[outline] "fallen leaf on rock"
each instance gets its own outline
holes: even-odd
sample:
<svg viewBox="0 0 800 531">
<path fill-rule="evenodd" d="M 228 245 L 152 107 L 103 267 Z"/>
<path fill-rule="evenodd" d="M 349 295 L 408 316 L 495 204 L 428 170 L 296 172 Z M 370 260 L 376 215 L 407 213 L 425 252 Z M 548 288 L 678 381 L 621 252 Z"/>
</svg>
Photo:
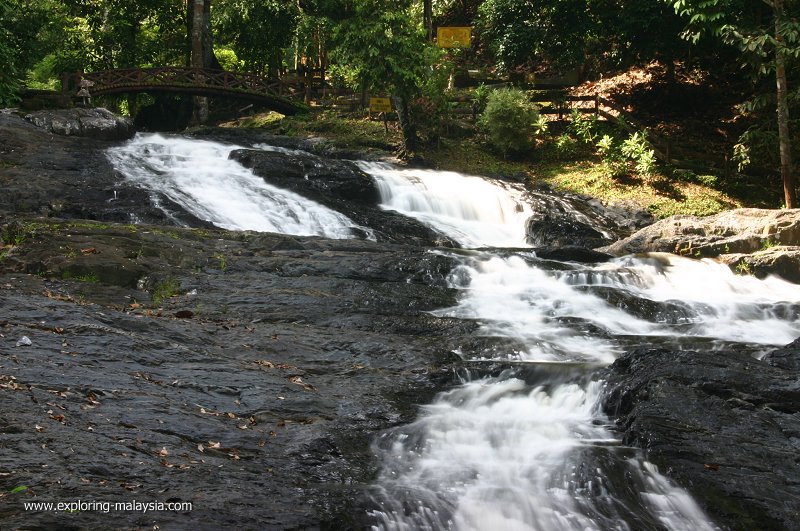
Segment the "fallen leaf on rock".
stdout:
<svg viewBox="0 0 800 531">
<path fill-rule="evenodd" d="M 64 334 L 65 332 L 64 328 L 60 327 L 54 327 L 53 330 L 54 333 L 59 334 Z"/>
<path fill-rule="evenodd" d="M 209 441 L 208 446 L 209 448 L 214 449 L 219 449 L 220 447 L 220 443 L 218 442 Z"/>
<path fill-rule="evenodd" d="M 166 459 L 162 459 L 160 462 L 161 465 L 167 468 L 172 468 L 175 466 L 166 461 Z"/>
<path fill-rule="evenodd" d="M 62 423 L 63 425 L 65 422 L 65 416 L 61 414 L 57 415 L 51 415 L 51 417 L 50 418 L 57 421 Z"/>
<path fill-rule="evenodd" d="M 704 469 L 707 470 L 714 471 L 718 471 L 720 467 L 720 465 L 715 463 L 706 463 L 708 464 L 704 464 Z"/>
<path fill-rule="evenodd" d="M 291 383 L 302 386 L 305 390 L 310 391 L 316 391 L 316 388 L 312 385 L 302 381 L 302 378 L 299 376 L 288 377 L 288 379 Z"/>
<path fill-rule="evenodd" d="M 201 444 L 198 444 L 197 446 L 197 450 L 202 453 L 205 451 L 205 447 Z"/>
<path fill-rule="evenodd" d="M 36 425 L 34 427 L 37 432 L 40 432 L 45 431 L 45 427 L 44 429 L 42 426 Z"/>
<path fill-rule="evenodd" d="M 138 303 L 133 303 L 129 304 L 129 306 L 131 309 L 136 309 L 140 307 L 141 305 Z"/>
<path fill-rule="evenodd" d="M 96 248 L 94 247 L 91 247 L 87 248 L 81 249 L 81 253 L 84 254 L 98 254 L 98 252 Z"/>
<path fill-rule="evenodd" d="M 246 424 L 240 424 L 242 425 L 238 425 L 237 427 L 242 430 L 248 429 L 249 426 Z"/>
<path fill-rule="evenodd" d="M 159 451 L 159 455 L 163 457 L 165 457 L 169 455 L 169 451 L 165 448 L 167 447 L 161 447 L 163 448 Z"/>
<path fill-rule="evenodd" d="M 260 366 L 262 366 L 268 368 L 274 368 L 275 365 L 271 362 L 266 360 L 256 360 L 255 363 Z"/>
</svg>

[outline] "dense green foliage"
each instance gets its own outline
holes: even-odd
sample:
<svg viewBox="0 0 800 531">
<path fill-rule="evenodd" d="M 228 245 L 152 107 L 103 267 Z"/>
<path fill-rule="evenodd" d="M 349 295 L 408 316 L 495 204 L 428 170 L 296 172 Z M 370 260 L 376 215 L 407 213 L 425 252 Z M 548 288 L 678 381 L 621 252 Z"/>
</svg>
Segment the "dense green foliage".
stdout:
<svg viewBox="0 0 800 531">
<path fill-rule="evenodd" d="M 6 106 L 10 104 L 14 101 L 14 95 L 18 87 L 17 71 L 14 59 L 14 52 L 10 45 L 11 37 L 6 20 L 8 19 L 10 6 L 7 0 L 0 0 L 0 37 L 0 106 Z"/>
<path fill-rule="evenodd" d="M 676 12 L 689 19 L 683 37 L 697 42 L 705 33 L 739 49 L 742 66 L 750 70 L 756 78 L 774 74 L 777 89 L 774 93 L 774 99 L 764 97 L 764 92 L 758 94 L 741 108 L 756 116 L 765 108 L 776 111 L 777 120 L 767 119 L 753 120 L 750 127 L 740 138 L 734 150 L 734 155 L 741 168 L 752 162 L 753 146 L 758 146 L 763 153 L 779 153 L 779 162 L 785 195 L 785 205 L 791 209 L 797 206 L 792 152 L 797 152 L 791 133 L 789 81 L 798 79 L 790 73 L 796 71 L 800 57 L 800 5 L 795 1 L 773 0 L 664 0 L 674 6 Z"/>
<path fill-rule="evenodd" d="M 728 83 L 740 109 L 731 139 L 741 134 L 733 158 L 742 170 L 749 165 L 762 169 L 792 168 L 790 152 L 800 153 L 800 114 L 794 111 L 800 98 L 800 3 L 795 0 L 428 0 L 204 0 L 202 48 L 203 65 L 296 79 L 295 75 L 324 71 L 334 89 L 350 89 L 350 97 L 391 96 L 408 155 L 418 146 L 440 146 L 449 133 L 474 134 L 477 126 L 453 118 L 454 95 L 474 113 L 496 149 L 503 153 L 530 149 L 537 119 L 530 114 L 530 105 L 517 96 L 487 88 L 500 78 L 513 84 L 569 73 L 585 80 L 658 61 L 664 71 L 664 109 L 684 102 L 670 99 L 678 73 L 699 72 L 690 82 L 705 85 Z M 62 73 L 140 66 L 187 66 L 193 64 L 192 5 L 186 0 L 0 0 L 0 105 L 14 105 L 23 87 L 57 89 Z M 586 130 L 560 131 L 553 144 L 559 157 L 577 149 L 601 154 L 608 174 L 649 174 L 652 155 L 644 139 L 595 130 L 581 119 L 576 124 Z M 472 47 L 461 50 L 441 50 L 428 38 L 426 19 L 436 26 L 473 26 Z M 332 91 L 326 91 L 324 104 L 333 103 Z M 452 85 L 473 87 L 457 93 Z M 732 58 L 745 68 L 730 68 Z M 125 104 L 136 110 L 134 97 Z M 427 5 L 433 18 L 425 19 Z M 776 79 L 784 89 L 775 90 Z"/>
<path fill-rule="evenodd" d="M 528 150 L 532 147 L 532 136 L 542 129 L 538 108 L 530 102 L 526 93 L 517 89 L 502 89 L 491 92 L 488 97 L 486 107 L 481 117 L 480 124 L 487 132 L 490 143 L 504 155 L 518 153 Z"/>
<path fill-rule="evenodd" d="M 217 0 L 214 15 L 214 23 L 218 40 L 223 43 L 227 43 L 247 70 L 266 72 L 271 69 L 276 72 L 281 66 L 280 51 L 291 45 L 301 14 L 295 3 L 276 0 Z"/>
</svg>

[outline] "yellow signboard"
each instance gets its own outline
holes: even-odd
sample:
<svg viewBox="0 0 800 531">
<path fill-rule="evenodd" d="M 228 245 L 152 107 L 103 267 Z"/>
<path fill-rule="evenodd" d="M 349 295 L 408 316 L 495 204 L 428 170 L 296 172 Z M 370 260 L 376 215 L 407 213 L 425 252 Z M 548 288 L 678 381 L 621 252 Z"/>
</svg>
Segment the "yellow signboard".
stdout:
<svg viewBox="0 0 800 531">
<path fill-rule="evenodd" d="M 441 48 L 469 48 L 471 45 L 471 27 L 437 27 L 437 46 Z"/>
<path fill-rule="evenodd" d="M 390 99 L 385 97 L 370 97 L 370 103 L 369 108 L 371 112 L 392 112 L 392 107 Z"/>
</svg>

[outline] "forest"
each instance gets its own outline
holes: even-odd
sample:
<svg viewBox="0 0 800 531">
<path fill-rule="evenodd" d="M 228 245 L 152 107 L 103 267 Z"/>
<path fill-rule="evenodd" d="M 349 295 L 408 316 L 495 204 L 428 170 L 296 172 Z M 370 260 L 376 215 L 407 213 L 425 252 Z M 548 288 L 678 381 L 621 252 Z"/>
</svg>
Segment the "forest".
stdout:
<svg viewBox="0 0 800 531">
<path fill-rule="evenodd" d="M 637 102 L 621 101 L 648 125 L 663 128 L 693 118 L 715 121 L 716 132 L 694 131 L 692 142 L 710 142 L 716 152 L 689 155 L 702 167 L 716 168 L 729 182 L 725 191 L 761 206 L 797 206 L 792 152 L 798 149 L 796 113 L 800 27 L 798 2 L 779 0 L 429 0 L 418 1 L 352 0 L 205 0 L 201 2 L 94 0 L 0 0 L 0 105 L 14 105 L 26 90 L 59 90 L 63 73 L 138 67 L 191 66 L 256 73 L 274 79 L 314 69 L 322 72 L 330 93 L 391 96 L 398 116 L 401 155 L 407 158 L 436 146 L 459 126 L 450 119 L 454 99 L 470 99 L 479 131 L 502 160 L 520 158 L 535 144 L 544 145 L 559 158 L 581 147 L 601 156 L 608 174 L 648 176 L 655 164 L 644 130 L 622 135 L 576 119 L 565 136 L 556 126 L 546 135 L 547 124 L 530 101 L 530 89 L 540 88 L 536 81 L 554 79 L 558 83 L 593 82 L 641 67 L 657 73 Z M 782 193 L 762 199 L 736 189 L 738 174 L 767 180 Z M 470 27 L 472 40 L 465 46 L 450 48 L 437 47 L 437 29 L 443 27 Z M 119 111 L 132 112 L 154 101 L 149 94 L 110 103 Z M 488 90 L 498 83 L 529 91 L 524 93 Z M 692 167 L 688 179 L 708 173 Z M 710 139 L 722 130 L 721 144 Z"/>
<path fill-rule="evenodd" d="M 798 151 L 794 137 L 800 39 L 797 2 L 750 0 L 436 0 L 391 2 L 379 0 L 300 0 L 296 2 L 241 0 L 207 0 L 203 2 L 148 1 L 0 0 L 0 64 L 0 105 L 12 105 L 24 89 L 58 89 L 62 73 L 151 66 L 198 66 L 256 73 L 273 78 L 312 68 L 323 70 L 326 81 L 334 90 L 392 96 L 401 126 L 403 155 L 410 155 L 433 143 L 440 147 L 455 84 L 468 87 L 479 111 L 486 109 L 490 83 L 506 81 L 521 88 L 537 88 L 533 80 L 567 76 L 582 81 L 598 80 L 632 68 L 658 65 L 658 89 L 638 107 L 651 114 L 691 114 L 715 104 L 716 120 L 730 124 L 725 133 L 731 140 L 723 147 L 725 164 L 767 176 L 781 174 L 784 206 L 797 206 L 791 151 Z M 527 151 L 530 139 L 546 125 L 526 103 L 529 97 L 517 95 L 493 102 L 482 123 L 495 148 L 505 155 Z M 623 172 L 625 159 L 631 159 L 645 175 L 652 165 L 645 144 L 635 136 L 624 154 L 600 131 L 595 149 L 607 155 L 606 162 Z M 436 45 L 438 27 L 471 27 L 472 39 L 468 46 L 444 49 Z M 553 140 L 563 152 L 572 140 L 562 136 Z M 193 14 L 196 5 L 202 7 L 200 18 Z M 584 143 L 595 135 L 585 130 Z"/>
</svg>

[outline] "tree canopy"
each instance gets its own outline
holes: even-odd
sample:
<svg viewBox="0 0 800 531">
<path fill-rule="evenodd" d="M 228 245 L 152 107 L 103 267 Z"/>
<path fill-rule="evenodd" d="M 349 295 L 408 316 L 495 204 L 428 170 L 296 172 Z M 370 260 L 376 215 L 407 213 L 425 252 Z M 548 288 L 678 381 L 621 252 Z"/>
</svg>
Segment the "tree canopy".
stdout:
<svg viewBox="0 0 800 531">
<path fill-rule="evenodd" d="M 61 73 L 131 67 L 200 65 L 253 72 L 273 77 L 304 67 L 327 70 L 328 78 L 353 90 L 393 96 L 408 138 L 414 137 L 411 103 L 425 99 L 428 118 L 437 114 L 430 109 L 441 107 L 448 74 L 471 68 L 514 79 L 515 74 L 574 71 L 586 78 L 659 60 L 670 75 L 677 64 L 715 69 L 729 78 L 747 80 L 751 87 L 741 107 L 749 125 L 737 146 L 736 156 L 740 165 L 775 152 L 774 166 L 781 165 L 786 179 L 794 169 L 790 150 L 799 148 L 791 132 L 800 71 L 800 2 L 784 0 L 231 0 L 183 0 L 0 0 L 0 105 L 13 105 L 21 88 L 57 88 Z M 432 41 L 436 26 L 473 26 L 473 45 L 467 50 L 438 50 Z M 738 72 L 725 71 L 727 58 L 735 56 L 745 68 Z M 193 8 L 202 4 L 202 15 L 194 28 Z M 200 50 L 203 62 L 192 62 L 193 49 Z M 788 194 L 787 205 L 796 203 Z"/>
</svg>

